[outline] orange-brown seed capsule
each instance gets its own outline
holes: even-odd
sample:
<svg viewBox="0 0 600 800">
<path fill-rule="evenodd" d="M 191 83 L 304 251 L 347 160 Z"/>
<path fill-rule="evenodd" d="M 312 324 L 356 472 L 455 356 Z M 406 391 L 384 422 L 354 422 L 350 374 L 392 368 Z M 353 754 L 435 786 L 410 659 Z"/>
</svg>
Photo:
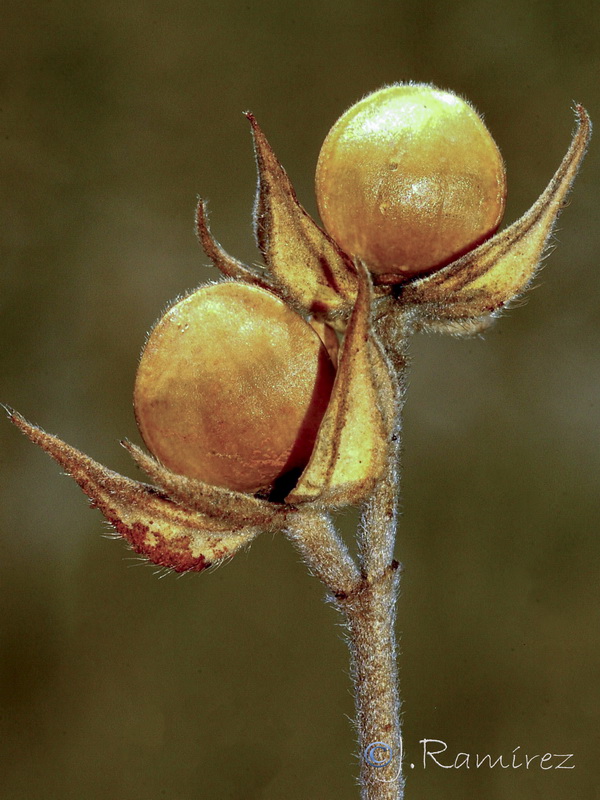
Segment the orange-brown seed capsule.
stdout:
<svg viewBox="0 0 600 800">
<path fill-rule="evenodd" d="M 351 107 L 333 126 L 321 148 L 316 175 L 316 190 L 319 210 L 326 229 L 345 251 L 363 259 L 372 272 L 382 275 L 388 273 L 411 276 L 449 262 L 485 239 L 497 229 L 504 211 L 506 189 L 504 165 L 499 150 L 481 119 L 470 105 L 455 95 L 424 84 L 398 84 L 377 91 Z"/>
<path fill-rule="evenodd" d="M 146 344 L 137 373 L 134 395 L 135 413 L 143 439 L 151 452 L 173 472 L 239 491 L 252 492 L 269 489 L 277 479 L 289 471 L 303 469 L 310 457 L 318 428 L 328 403 L 334 379 L 334 368 L 318 336 L 305 321 L 271 293 L 253 286 L 231 282 L 205 286 L 171 307 L 153 329 Z"/>
</svg>

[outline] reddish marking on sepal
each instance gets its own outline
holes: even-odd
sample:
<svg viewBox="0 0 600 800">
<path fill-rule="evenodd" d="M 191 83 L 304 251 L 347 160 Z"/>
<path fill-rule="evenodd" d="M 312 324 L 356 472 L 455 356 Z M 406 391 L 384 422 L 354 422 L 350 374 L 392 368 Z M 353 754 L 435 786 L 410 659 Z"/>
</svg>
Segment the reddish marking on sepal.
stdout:
<svg viewBox="0 0 600 800">
<path fill-rule="evenodd" d="M 116 531 L 128 541 L 134 550 L 156 564 L 178 572 L 201 571 L 222 559 L 230 556 L 253 539 L 260 529 L 250 526 L 231 525 L 226 513 L 220 519 L 215 508 L 215 516 L 203 514 L 172 501 L 161 491 L 155 487 L 135 481 L 109 470 L 61 440 L 32 425 L 12 410 L 9 417 L 28 437 L 53 457 L 78 484 L 90 499 L 92 507 L 99 509 Z"/>
<path fill-rule="evenodd" d="M 192 556 L 190 548 L 190 537 L 184 536 L 178 537 L 166 544 L 160 533 L 152 531 L 148 526 L 138 523 L 128 526 L 110 512 L 105 512 L 106 518 L 119 534 L 127 540 L 135 552 L 146 557 L 154 564 L 172 569 L 176 572 L 180 573 L 192 571 L 200 572 L 212 565 L 202 554 L 196 557 Z M 150 544 L 148 540 L 151 535 L 157 540 L 155 545 Z M 220 554 L 216 554 L 218 559 L 222 558 Z"/>
</svg>

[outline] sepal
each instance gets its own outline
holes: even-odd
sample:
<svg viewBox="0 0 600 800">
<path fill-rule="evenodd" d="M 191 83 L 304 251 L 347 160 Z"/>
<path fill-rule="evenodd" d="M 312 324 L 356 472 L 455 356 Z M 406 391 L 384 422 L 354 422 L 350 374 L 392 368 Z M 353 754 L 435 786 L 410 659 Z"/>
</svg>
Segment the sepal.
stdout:
<svg viewBox="0 0 600 800">
<path fill-rule="evenodd" d="M 451 264 L 427 276 L 394 288 L 401 305 L 415 305 L 423 325 L 442 326 L 444 322 L 459 324 L 451 327 L 451 333 L 460 333 L 462 323 L 470 334 L 473 328 L 466 323 L 474 320 L 476 328 L 485 323 L 485 318 L 496 313 L 525 290 L 536 272 L 557 218 L 586 151 L 591 133 L 591 122 L 584 108 L 578 104 L 576 108 L 578 124 L 568 151 L 545 191 L 531 208 L 515 223 Z"/>
<path fill-rule="evenodd" d="M 375 340 L 371 322 L 371 303 L 372 289 L 369 276 L 363 265 L 359 265 L 359 285 L 357 299 L 347 327 L 338 365 L 338 369 L 328 408 L 321 423 L 312 455 L 294 490 L 286 497 L 286 502 L 298 503 L 316 501 L 320 504 L 338 505 L 362 502 L 372 490 L 385 468 L 395 417 L 395 403 L 389 366 Z"/>
<path fill-rule="evenodd" d="M 287 174 L 273 152 L 265 136 L 252 114 L 246 113 L 252 127 L 259 179 L 254 219 L 257 242 L 270 271 L 285 290 L 290 299 L 310 313 L 340 312 L 351 308 L 357 293 L 357 277 L 351 260 L 331 238 L 312 219 L 300 204 Z"/>
<path fill-rule="evenodd" d="M 121 443 L 128 451 L 136 463 L 171 500 L 189 509 L 214 517 L 224 517 L 232 524 L 241 526 L 254 525 L 264 528 L 280 528 L 286 524 L 285 516 L 294 513 L 293 507 L 270 502 L 244 493 L 208 484 L 199 480 L 176 474 L 166 468 L 155 459 L 134 444 L 126 440 Z"/>
<path fill-rule="evenodd" d="M 238 521 L 227 519 L 225 515 L 220 519 L 187 509 L 177 504 L 156 488 L 130 479 L 113 472 L 56 437 L 27 422 L 21 415 L 11 409 L 7 409 L 11 421 L 32 441 L 52 456 L 75 481 L 120 535 L 128 541 L 134 551 L 160 566 L 172 569 L 177 572 L 201 571 L 230 557 L 238 550 L 249 543 L 259 532 L 259 528 L 241 525 Z"/>
<path fill-rule="evenodd" d="M 256 270 L 227 253 L 213 236 L 208 225 L 207 206 L 206 201 L 199 197 L 196 209 L 195 223 L 196 235 L 200 245 L 215 267 L 219 269 L 223 275 L 232 279 L 260 286 L 266 289 L 273 290 L 273 283 Z"/>
</svg>

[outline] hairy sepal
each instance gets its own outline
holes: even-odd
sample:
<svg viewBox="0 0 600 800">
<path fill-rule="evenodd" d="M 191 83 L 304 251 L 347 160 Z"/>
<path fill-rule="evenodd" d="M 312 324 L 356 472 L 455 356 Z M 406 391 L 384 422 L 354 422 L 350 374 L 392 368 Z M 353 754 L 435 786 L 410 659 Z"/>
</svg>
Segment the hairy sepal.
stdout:
<svg viewBox="0 0 600 800">
<path fill-rule="evenodd" d="M 257 241 L 266 263 L 291 300 L 310 313 L 342 312 L 351 308 L 357 293 L 357 277 L 351 260 L 340 248 L 312 219 L 300 204 L 287 174 L 273 152 L 265 136 L 252 114 L 246 113 L 252 127 L 259 179 L 254 220 Z"/>
<path fill-rule="evenodd" d="M 258 533 L 260 529 L 250 526 L 242 526 L 224 517 L 220 519 L 186 509 L 170 500 L 156 488 L 125 477 L 108 469 L 58 438 L 47 433 L 27 421 L 15 411 L 7 409 L 10 419 L 29 439 L 47 452 L 72 477 L 119 534 L 128 541 L 134 551 L 158 565 L 178 572 L 201 571 L 230 557 L 238 550 L 249 543 Z"/>
<path fill-rule="evenodd" d="M 558 216 L 587 149 L 591 133 L 591 122 L 584 108 L 578 105 L 576 111 L 578 124 L 567 153 L 548 186 L 533 206 L 518 220 L 506 229 L 451 264 L 421 279 L 396 287 L 395 292 L 401 305 L 417 305 L 421 326 L 456 334 L 477 332 L 485 327 L 502 308 L 526 289 L 537 270 Z"/>
<path fill-rule="evenodd" d="M 391 379 L 387 363 L 372 331 L 371 320 L 371 284 L 367 271 L 360 265 L 360 279 L 357 299 L 348 324 L 338 364 L 338 369 L 329 405 L 321 424 L 311 458 L 294 490 L 286 498 L 287 503 L 300 503 L 310 501 L 331 505 L 342 505 L 362 502 L 370 493 L 385 469 L 395 416 L 395 404 Z"/>
<path fill-rule="evenodd" d="M 195 225 L 197 238 L 202 248 L 215 267 L 219 269 L 223 275 L 232 279 L 256 285 L 269 290 L 273 289 L 273 283 L 256 270 L 240 261 L 227 253 L 213 236 L 208 225 L 207 204 L 203 199 L 199 199 L 196 208 Z"/>
<path fill-rule="evenodd" d="M 271 502 L 250 495 L 205 483 L 199 480 L 176 474 L 166 468 L 156 460 L 134 444 L 126 440 L 121 443 L 129 452 L 137 464 L 165 493 L 170 499 L 186 508 L 214 517 L 223 517 L 231 524 L 242 526 L 252 525 L 267 528 L 279 529 L 286 524 L 286 515 L 294 514 L 295 508 Z"/>
</svg>

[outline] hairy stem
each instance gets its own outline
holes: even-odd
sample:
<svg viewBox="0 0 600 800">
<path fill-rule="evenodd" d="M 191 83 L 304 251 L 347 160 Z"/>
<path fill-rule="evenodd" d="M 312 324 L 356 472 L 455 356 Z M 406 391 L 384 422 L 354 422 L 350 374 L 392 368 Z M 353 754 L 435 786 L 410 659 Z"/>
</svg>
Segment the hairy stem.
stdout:
<svg viewBox="0 0 600 800">
<path fill-rule="evenodd" d="M 312 572 L 326 585 L 346 619 L 354 685 L 359 751 L 362 800 L 403 800 L 404 780 L 402 774 L 402 745 L 394 627 L 400 575 L 399 563 L 393 559 L 396 529 L 399 486 L 400 419 L 405 387 L 407 320 L 397 317 L 393 323 L 377 325 L 383 356 L 378 362 L 378 380 L 387 381 L 392 433 L 388 448 L 387 468 L 364 506 L 358 534 L 359 570 L 326 513 L 302 511 L 292 518 L 286 531 Z"/>
<path fill-rule="evenodd" d="M 401 800 L 403 785 L 401 770 L 402 752 L 395 652 L 394 622 L 400 572 L 397 561 L 390 561 L 380 573 L 372 577 L 360 572 L 326 513 L 298 513 L 287 527 L 286 534 L 295 545 L 313 574 L 323 582 L 333 596 L 336 605 L 346 618 L 355 692 L 363 800 Z M 387 490 L 375 493 L 364 514 L 363 527 L 368 524 L 374 541 L 381 542 L 390 532 L 377 529 L 383 525 L 389 528 L 395 519 L 395 495 Z"/>
<path fill-rule="evenodd" d="M 404 780 L 402 774 L 402 744 L 394 626 L 400 575 L 399 565 L 393 558 L 397 524 L 397 509 L 400 479 L 401 413 L 405 395 L 407 359 L 406 348 L 406 320 L 399 316 L 394 323 L 377 325 L 393 392 L 394 422 L 392 440 L 389 444 L 387 468 L 364 507 L 358 535 L 359 554 L 362 582 L 355 593 L 338 604 L 347 617 L 355 694 L 361 775 L 362 800 L 402 800 L 404 793 Z"/>
<path fill-rule="evenodd" d="M 386 473 L 376 486 L 371 496 L 364 507 L 358 538 L 361 569 L 364 575 L 372 579 L 381 574 L 390 565 L 393 556 L 397 523 L 397 501 L 399 485 L 397 468 L 398 448 L 394 446 L 390 455 L 390 462 Z"/>
<path fill-rule="evenodd" d="M 334 596 L 346 596 L 353 592 L 360 580 L 360 573 L 345 544 L 337 532 L 330 518 L 326 513 L 307 511 L 298 514 L 290 519 L 285 532 L 287 536 L 294 544 L 312 573 L 322 581 Z"/>
<path fill-rule="evenodd" d="M 360 767 L 360 779 L 363 800 L 399 800 L 403 797 L 402 758 L 402 747 L 399 712 L 400 706 L 398 690 L 394 632 L 395 612 L 399 575 L 397 562 L 392 562 L 386 571 L 374 582 L 364 582 L 353 595 L 337 602 L 348 621 L 349 638 L 357 715 Z"/>
</svg>

